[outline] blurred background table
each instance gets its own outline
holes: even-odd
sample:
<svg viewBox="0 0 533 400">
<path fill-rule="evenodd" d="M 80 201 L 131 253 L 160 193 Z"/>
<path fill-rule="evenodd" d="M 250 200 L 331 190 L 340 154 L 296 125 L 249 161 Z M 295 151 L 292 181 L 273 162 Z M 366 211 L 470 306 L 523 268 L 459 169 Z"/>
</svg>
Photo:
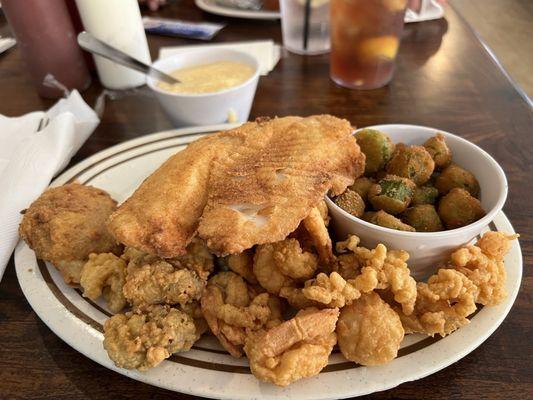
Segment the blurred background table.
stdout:
<svg viewBox="0 0 533 400">
<path fill-rule="evenodd" d="M 509 196 L 504 211 L 522 236 L 520 240 L 524 257 L 524 275 L 521 291 L 511 312 L 500 328 L 479 348 L 455 364 L 422 380 L 407 383 L 386 392 L 374 394 L 372 398 L 405 398 L 413 399 L 446 398 L 476 399 L 483 398 L 533 398 L 532 336 L 533 250 L 533 214 L 531 203 L 533 144 L 533 118 L 531 106 L 463 19 L 449 6 L 445 19 L 406 26 L 398 60 L 396 75 L 388 87 L 371 91 L 352 91 L 336 86 L 328 77 L 328 56 L 303 57 L 286 53 L 272 72 L 260 80 L 250 118 L 261 116 L 307 115 L 327 112 L 349 120 L 356 126 L 389 123 L 406 123 L 432 126 L 461 135 L 479 145 L 494 156 L 506 172 L 509 182 Z M 105 369 L 72 349 L 51 332 L 30 308 L 18 286 L 12 260 L 0 285 L 0 399 L 28 399 L 187 398 L 193 397 L 173 393 L 137 382 Z M 137 94 L 107 102 L 102 122 L 72 161 L 77 162 L 111 145 L 146 134 L 172 128 L 153 97 L 142 90 Z M 0 114 L 12 116 L 47 108 L 54 102 L 38 98 L 16 49 L 0 56 Z M 217 17 L 203 12 L 195 7 L 192 0 L 181 0 L 158 11 L 146 14 L 164 17 L 228 23 L 213 42 L 271 39 L 282 42 L 279 21 L 254 21 Z M 148 35 L 153 60 L 160 47 L 198 43 L 181 39 Z M 96 82 L 82 95 L 92 105 L 102 89 Z M 0 35 L 9 33 L 5 19 L 0 14 Z"/>
</svg>

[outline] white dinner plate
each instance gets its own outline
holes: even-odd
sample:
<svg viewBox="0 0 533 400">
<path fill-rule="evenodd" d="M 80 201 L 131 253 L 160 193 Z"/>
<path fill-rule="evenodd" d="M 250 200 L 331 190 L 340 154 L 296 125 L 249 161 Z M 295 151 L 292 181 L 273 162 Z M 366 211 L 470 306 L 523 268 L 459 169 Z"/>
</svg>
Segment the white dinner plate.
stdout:
<svg viewBox="0 0 533 400">
<path fill-rule="evenodd" d="M 109 359 L 102 345 L 102 324 L 110 314 L 103 302 L 94 303 L 82 297 L 80 290 L 67 286 L 53 266 L 36 259 L 34 252 L 23 242 L 18 245 L 15 254 L 16 271 L 20 285 L 28 301 L 37 314 L 58 336 L 75 349 L 101 365 L 137 380 L 174 391 L 207 397 L 229 399 L 327 399 L 351 397 L 389 389 L 405 382 L 422 378 L 446 367 L 470 353 L 494 332 L 508 313 L 518 293 L 522 272 L 522 257 L 518 241 L 514 241 L 506 260 L 508 297 L 499 306 L 482 308 L 472 318 L 471 323 L 443 339 L 414 335 L 406 336 L 397 358 L 387 365 L 376 367 L 363 367 L 347 361 L 336 351 L 331 355 L 328 366 L 317 376 L 299 381 L 283 388 L 259 381 L 251 375 L 245 358 L 235 359 L 228 355 L 211 335 L 204 337 L 188 352 L 176 354 L 159 366 L 144 373 L 117 368 Z M 54 187 L 74 180 L 104 189 L 120 202 L 128 197 L 144 178 L 151 173 L 172 154 L 184 148 L 186 144 L 206 134 L 235 126 L 227 125 L 176 130 L 153 134 L 120 144 L 98 153 L 69 169 L 53 182 Z M 512 232 L 513 228 L 504 214 L 499 213 L 489 228 Z"/>
<path fill-rule="evenodd" d="M 255 11 L 220 5 L 216 3 L 216 0 L 195 0 L 195 5 L 204 11 L 217 15 L 239 18 L 250 19 L 256 19 L 273 20 L 280 19 L 281 15 L 279 11 L 273 11 L 261 10 Z"/>
</svg>

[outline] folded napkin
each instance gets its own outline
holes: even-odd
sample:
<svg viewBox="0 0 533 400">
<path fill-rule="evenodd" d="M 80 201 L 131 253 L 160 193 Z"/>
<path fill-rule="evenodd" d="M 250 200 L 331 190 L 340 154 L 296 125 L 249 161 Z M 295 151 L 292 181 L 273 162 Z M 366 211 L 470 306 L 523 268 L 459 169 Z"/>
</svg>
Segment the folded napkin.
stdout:
<svg viewBox="0 0 533 400">
<path fill-rule="evenodd" d="M 443 18 L 444 14 L 444 10 L 442 6 L 435 0 L 421 0 L 420 9 L 418 12 L 416 12 L 408 8 L 406 12 L 404 20 L 406 23 L 419 22 L 437 19 Z"/>
<path fill-rule="evenodd" d="M 194 45 L 171 47 L 161 47 L 159 54 L 159 58 L 164 58 L 178 54 L 179 54 L 185 51 L 197 49 L 229 49 L 241 51 L 251 55 L 258 60 L 260 67 L 261 75 L 267 75 L 276 65 L 280 58 L 280 46 L 276 44 L 271 40 L 267 40 L 263 41 L 257 41 L 237 42 L 214 44 Z"/>
<path fill-rule="evenodd" d="M 0 54 L 7 50 L 16 44 L 16 43 L 15 39 L 11 38 L 4 38 L 0 36 Z"/>
<path fill-rule="evenodd" d="M 0 259 L 0 280 L 10 256 L 18 240 L 18 229 L 22 216 L 20 212 L 29 206 L 48 186 L 52 178 L 66 166 L 72 157 L 91 134 L 99 122 L 98 116 L 84 101 L 75 89 L 67 98 L 61 100 L 46 112 L 35 112 L 19 117 L 11 118 L 0 115 L 0 187 L 3 193 L 0 197 Z M 39 126 L 44 127 L 38 132 Z"/>
</svg>

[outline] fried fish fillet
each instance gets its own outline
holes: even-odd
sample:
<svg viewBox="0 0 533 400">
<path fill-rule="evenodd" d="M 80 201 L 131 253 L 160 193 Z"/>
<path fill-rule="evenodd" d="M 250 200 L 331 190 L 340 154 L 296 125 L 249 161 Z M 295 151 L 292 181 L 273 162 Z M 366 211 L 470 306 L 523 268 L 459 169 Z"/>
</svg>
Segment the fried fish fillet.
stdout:
<svg viewBox="0 0 533 400">
<path fill-rule="evenodd" d="M 330 189 L 333 195 L 341 193 L 364 170 L 364 159 L 352 134 L 352 128 L 348 122 L 328 115 L 303 118 L 292 117 L 276 119 L 264 123 L 246 124 L 235 130 L 235 134 L 242 134 L 246 140 L 235 149 L 229 157 L 215 159 L 210 179 L 209 196 L 199 224 L 198 233 L 215 253 L 222 254 L 238 253 L 257 244 L 269 243 L 285 239 L 313 209 Z"/>
<path fill-rule="evenodd" d="M 352 135 L 352 128 L 348 122 L 328 115 L 306 117 L 290 117 L 258 120 L 228 131 L 220 132 L 192 143 L 184 150 L 173 156 L 141 184 L 137 190 L 110 218 L 108 226 L 119 242 L 162 257 L 172 257 L 183 254 L 187 245 L 196 233 L 207 242 L 209 248 L 219 255 L 238 253 L 254 245 L 282 240 L 296 228 L 329 190 L 335 195 L 341 193 L 364 169 L 364 157 Z"/>
<path fill-rule="evenodd" d="M 225 152 L 224 147 L 232 147 L 232 138 L 222 138 L 215 134 L 191 143 L 183 150 L 171 157 L 142 183 L 132 196 L 126 200 L 108 220 L 108 228 L 118 241 L 145 252 L 167 258 L 185 254 L 187 246 L 196 232 L 198 222 L 207 201 L 207 187 L 213 159 L 218 153 Z"/>
</svg>

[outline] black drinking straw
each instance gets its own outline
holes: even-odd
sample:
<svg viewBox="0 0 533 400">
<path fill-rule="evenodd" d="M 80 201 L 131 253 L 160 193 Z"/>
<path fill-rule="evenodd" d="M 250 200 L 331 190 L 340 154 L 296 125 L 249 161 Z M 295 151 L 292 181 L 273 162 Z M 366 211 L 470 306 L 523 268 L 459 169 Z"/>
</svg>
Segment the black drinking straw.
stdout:
<svg viewBox="0 0 533 400">
<path fill-rule="evenodd" d="M 306 0 L 305 6 L 304 21 L 303 42 L 303 50 L 307 50 L 308 45 L 309 33 L 309 23 L 311 8 L 311 0 Z"/>
</svg>

